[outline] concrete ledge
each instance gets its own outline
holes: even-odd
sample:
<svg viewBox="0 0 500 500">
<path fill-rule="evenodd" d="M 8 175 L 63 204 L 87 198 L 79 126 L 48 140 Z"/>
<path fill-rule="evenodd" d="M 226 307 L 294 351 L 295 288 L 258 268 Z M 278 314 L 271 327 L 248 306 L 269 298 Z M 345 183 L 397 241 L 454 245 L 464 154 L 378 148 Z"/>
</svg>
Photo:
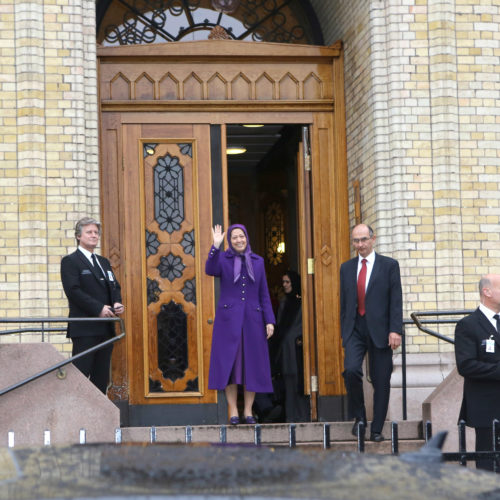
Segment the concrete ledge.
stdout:
<svg viewBox="0 0 500 500">
<path fill-rule="evenodd" d="M 44 430 L 51 430 L 51 444 L 70 444 L 79 442 L 79 432 L 82 428 L 86 430 L 86 441 L 90 443 L 105 442 L 113 442 L 115 429 L 119 426 L 119 409 L 71 364 L 64 368 L 66 376 L 58 379 L 57 372 L 52 372 L 22 387 L 0 397 L 0 446 L 8 446 L 8 432 L 13 430 L 15 438 L 15 446 L 38 446 L 44 444 Z M 43 370 L 65 359 L 50 343 L 37 343 L 35 344 L 1 344 L 0 349 L 0 389 L 6 388 Z"/>
<path fill-rule="evenodd" d="M 295 426 L 297 443 L 322 443 L 324 423 L 297 423 Z M 262 443 L 276 443 L 287 444 L 289 437 L 289 424 L 261 424 L 261 435 Z M 226 426 L 227 443 L 254 443 L 255 425 L 250 425 Z M 156 434 L 157 442 L 166 443 L 185 443 L 186 426 L 156 427 Z M 192 443 L 216 443 L 220 441 L 220 426 L 192 426 Z M 330 438 L 332 443 L 339 442 L 354 441 L 355 439 L 351 434 L 352 422 L 330 422 Z M 398 434 L 400 440 L 417 440 L 422 439 L 421 422 L 413 421 L 399 421 L 398 426 Z M 151 427 L 130 427 L 122 429 L 122 442 L 149 442 Z M 388 441 L 391 435 L 391 423 L 386 421 L 383 432 Z"/>
<path fill-rule="evenodd" d="M 448 434 L 442 451 L 453 452 L 458 450 L 458 428 L 457 424 L 462 400 L 463 390 L 463 377 L 460 376 L 455 368 L 446 378 L 425 400 L 422 405 L 422 410 L 423 422 L 431 421 L 433 435 L 440 431 L 446 430 Z M 475 432 L 467 431 L 467 450 L 475 450 Z"/>
<path fill-rule="evenodd" d="M 407 415 L 409 420 L 420 420 L 422 417 L 422 404 L 431 393 L 445 380 L 448 375 L 455 367 L 455 360 L 453 351 L 452 352 L 438 353 L 407 354 Z M 401 354 L 394 355 L 394 370 L 391 379 L 391 395 L 388 414 L 388 419 L 393 420 L 400 420 L 402 417 L 402 363 Z"/>
</svg>

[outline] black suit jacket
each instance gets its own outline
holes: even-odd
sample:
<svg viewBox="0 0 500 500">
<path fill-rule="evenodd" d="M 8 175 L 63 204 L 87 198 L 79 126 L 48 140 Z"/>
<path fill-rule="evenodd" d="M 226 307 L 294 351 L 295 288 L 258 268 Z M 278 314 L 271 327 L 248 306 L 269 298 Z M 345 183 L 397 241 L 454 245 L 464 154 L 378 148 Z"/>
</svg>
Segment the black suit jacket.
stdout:
<svg viewBox="0 0 500 500">
<path fill-rule="evenodd" d="M 399 265 L 396 260 L 376 253 L 374 264 L 366 292 L 365 299 L 366 321 L 370 336 L 377 348 L 388 348 L 388 337 L 390 332 L 402 333 L 402 291 Z M 344 347 L 354 329 L 357 311 L 357 278 L 358 256 L 341 265 L 340 274 L 341 332 Z"/>
<path fill-rule="evenodd" d="M 459 418 L 464 420 L 469 427 L 491 427 L 493 418 L 500 419 L 500 337 L 496 330 L 479 308 L 457 323 L 455 331 L 455 351 L 456 363 L 459 374 L 464 377 L 464 387 L 462 405 Z M 491 353 L 486 352 L 486 340 L 491 337 L 495 340 L 495 352 Z"/>
<path fill-rule="evenodd" d="M 73 253 L 64 257 L 61 262 L 61 276 L 63 287 L 69 303 L 69 317 L 98 317 L 105 305 L 112 305 L 116 302 L 121 302 L 121 288 L 112 271 L 111 265 L 107 259 L 101 256 L 96 256 L 105 274 L 105 278 L 89 261 L 81 251 L 77 250 Z M 114 324 L 110 322 L 93 323 L 92 322 L 68 323 L 67 337 L 93 336 L 114 334 Z"/>
</svg>

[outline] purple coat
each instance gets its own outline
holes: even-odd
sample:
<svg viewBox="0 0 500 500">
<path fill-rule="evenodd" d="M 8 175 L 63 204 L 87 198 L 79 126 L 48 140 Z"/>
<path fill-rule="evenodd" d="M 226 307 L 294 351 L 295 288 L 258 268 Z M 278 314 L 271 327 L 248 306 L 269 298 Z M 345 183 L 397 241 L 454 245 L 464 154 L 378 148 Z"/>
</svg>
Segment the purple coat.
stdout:
<svg viewBox="0 0 500 500">
<path fill-rule="evenodd" d="M 209 376 L 209 389 L 223 390 L 227 386 L 240 342 L 243 338 L 244 377 L 246 390 L 257 392 L 273 392 L 270 369 L 269 355 L 265 324 L 275 324 L 275 318 L 271 304 L 266 278 L 263 258 L 250 252 L 255 281 L 251 280 L 245 265 L 242 266 L 240 278 L 234 284 L 234 259 L 238 258 L 228 251 L 221 251 L 212 245 L 206 264 L 205 274 L 220 277 L 220 296 L 215 316 L 213 332 Z"/>
</svg>

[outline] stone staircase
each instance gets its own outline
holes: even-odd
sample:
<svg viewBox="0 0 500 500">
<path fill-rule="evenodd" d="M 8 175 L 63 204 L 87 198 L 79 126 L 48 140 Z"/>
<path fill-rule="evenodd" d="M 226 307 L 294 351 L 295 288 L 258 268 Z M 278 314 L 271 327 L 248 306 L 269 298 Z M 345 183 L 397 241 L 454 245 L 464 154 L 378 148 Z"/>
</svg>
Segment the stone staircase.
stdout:
<svg viewBox="0 0 500 500">
<path fill-rule="evenodd" d="M 151 442 L 152 439 L 159 443 L 183 443 L 187 442 L 198 443 L 221 443 L 221 425 L 201 425 L 196 426 L 132 427 L 125 427 L 121 429 L 121 438 L 123 443 L 140 443 Z M 398 441 L 399 453 L 413 451 L 420 448 L 424 443 L 421 421 L 399 421 L 398 426 Z M 330 449 L 337 451 L 357 451 L 357 440 L 351 434 L 352 422 L 331 422 L 330 427 Z M 324 423 L 295 423 L 295 440 L 297 446 L 323 447 Z M 265 446 L 289 446 L 290 434 L 290 424 L 261 424 L 260 429 L 260 443 Z M 227 444 L 254 444 L 256 437 L 256 425 L 245 425 L 225 426 Z M 383 431 L 386 441 L 379 443 L 365 441 L 365 452 L 372 453 L 390 454 L 392 450 L 391 443 L 391 424 L 387 421 Z"/>
</svg>

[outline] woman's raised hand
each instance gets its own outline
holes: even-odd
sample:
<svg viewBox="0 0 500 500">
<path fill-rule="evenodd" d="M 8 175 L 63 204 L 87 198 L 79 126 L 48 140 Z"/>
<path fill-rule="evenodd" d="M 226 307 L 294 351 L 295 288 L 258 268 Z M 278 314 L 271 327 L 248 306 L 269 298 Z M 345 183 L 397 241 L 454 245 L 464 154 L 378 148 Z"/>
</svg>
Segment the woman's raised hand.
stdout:
<svg viewBox="0 0 500 500">
<path fill-rule="evenodd" d="M 224 239 L 225 232 L 224 234 L 222 231 L 222 226 L 220 225 L 215 225 L 213 229 L 212 228 L 213 238 L 213 246 L 217 248 L 219 248 Z"/>
</svg>

